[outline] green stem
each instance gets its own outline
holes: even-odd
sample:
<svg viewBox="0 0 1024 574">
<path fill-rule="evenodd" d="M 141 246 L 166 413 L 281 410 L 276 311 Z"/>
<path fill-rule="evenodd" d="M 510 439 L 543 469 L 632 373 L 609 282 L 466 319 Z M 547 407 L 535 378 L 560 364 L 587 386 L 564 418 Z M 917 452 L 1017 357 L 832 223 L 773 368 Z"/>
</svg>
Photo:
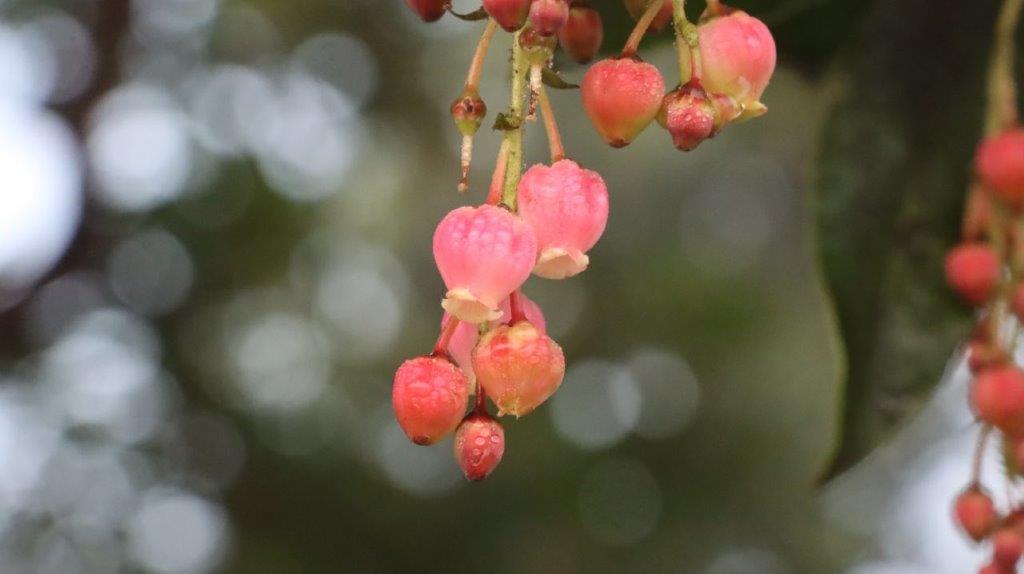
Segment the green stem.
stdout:
<svg viewBox="0 0 1024 574">
<path fill-rule="evenodd" d="M 507 144 L 504 182 L 502 194 L 502 203 L 512 211 L 516 211 L 517 190 L 522 170 L 523 157 L 524 99 L 527 75 L 529 68 L 524 51 L 521 46 L 519 40 L 521 32 L 516 32 L 513 38 L 512 53 L 512 73 L 508 119 L 514 123 L 515 127 L 506 131 L 504 139 Z"/>
<path fill-rule="evenodd" d="M 689 21 L 685 12 L 685 0 L 673 0 L 673 20 L 678 58 L 680 85 L 685 84 L 692 79 L 701 79 L 701 66 L 699 48 L 699 38 L 696 26 Z"/>
<path fill-rule="evenodd" d="M 1014 33 L 1019 21 L 1021 10 L 1024 0 L 1004 0 L 995 27 L 995 39 L 990 64 L 988 82 L 988 106 L 986 114 L 985 127 L 985 135 L 994 135 L 1012 126 L 1017 123 L 1016 88 L 1014 77 Z"/>
</svg>

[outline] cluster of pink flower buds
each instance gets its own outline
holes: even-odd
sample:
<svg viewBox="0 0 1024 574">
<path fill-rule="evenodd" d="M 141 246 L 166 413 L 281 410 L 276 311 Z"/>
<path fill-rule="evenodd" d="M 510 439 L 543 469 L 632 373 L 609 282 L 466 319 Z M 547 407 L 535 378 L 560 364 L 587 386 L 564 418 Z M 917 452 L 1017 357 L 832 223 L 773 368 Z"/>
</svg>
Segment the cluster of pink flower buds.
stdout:
<svg viewBox="0 0 1024 574">
<path fill-rule="evenodd" d="M 965 216 L 965 241 L 948 252 L 945 262 L 946 279 L 950 286 L 965 302 L 979 310 L 978 322 L 966 346 L 967 362 L 973 377 L 969 393 L 970 406 L 983 426 L 976 464 L 969 485 L 954 502 L 954 518 L 965 534 L 976 542 L 989 541 L 992 547 L 992 561 L 981 569 L 982 574 L 1013 574 L 1024 549 L 1024 507 L 1011 507 L 1004 515 L 999 512 L 988 493 L 980 484 L 978 475 L 985 439 L 992 432 L 1002 441 L 1009 481 L 1024 468 L 1024 371 L 1012 360 L 1016 337 L 1008 332 L 1005 321 L 1009 316 L 1024 322 L 1024 228 L 1019 223 L 1024 202 L 1024 131 L 1014 128 L 982 140 L 975 157 L 976 179 Z M 996 220 L 991 217 L 993 204 L 1010 216 Z"/>
<path fill-rule="evenodd" d="M 567 279 L 587 270 L 590 252 L 604 232 L 609 212 L 608 190 L 601 176 L 565 156 L 554 115 L 543 84 L 564 88 L 571 85 L 548 77 L 558 45 L 576 62 L 585 63 L 596 57 L 604 37 L 600 14 L 581 0 L 481 0 L 488 21 L 472 59 L 465 86 L 451 106 L 451 115 L 463 139 L 460 191 L 467 191 L 472 142 L 488 110 L 478 88 L 480 69 L 492 36 L 498 28 L 514 33 L 510 107 L 494 124 L 505 133 L 486 203 L 454 209 L 437 226 L 433 240 L 434 261 L 445 286 L 440 333 L 432 353 L 405 361 L 395 374 L 392 398 L 396 418 L 407 436 L 416 444 L 430 445 L 453 433 L 455 457 L 469 480 L 482 480 L 494 470 L 505 452 L 505 432 L 498 417 L 529 415 L 559 389 L 566 368 L 562 348 L 547 334 L 543 311 L 520 290 L 531 274 L 544 279 Z M 583 77 L 582 103 L 603 138 L 615 147 L 627 145 L 658 116 L 680 149 L 691 149 L 718 131 L 725 123 L 764 113 L 759 100 L 775 66 L 774 42 L 763 23 L 712 1 L 700 26 L 694 26 L 675 13 L 673 0 L 627 0 L 627 7 L 641 17 L 622 57 L 598 62 Z M 635 57 L 635 47 L 648 29 L 664 27 L 675 16 L 677 32 L 685 23 L 693 28 L 685 58 L 694 58 L 692 75 L 681 88 L 667 93 L 659 70 Z M 535 118 L 538 103 L 548 138 L 552 162 L 522 169 L 522 129 Z M 448 0 L 405 0 L 425 21 L 435 21 L 451 8 Z"/>
<path fill-rule="evenodd" d="M 717 2 L 710 2 L 698 26 L 689 25 L 684 16 L 675 18 L 681 70 L 688 70 L 678 87 L 665 94 L 665 81 L 657 68 L 641 60 L 635 53 L 636 46 L 629 42 L 621 55 L 596 63 L 586 74 L 581 85 L 584 107 L 598 133 L 612 147 L 623 147 L 629 144 L 655 119 L 668 131 L 674 145 L 680 150 L 688 151 L 715 135 L 726 125 L 763 115 L 767 110 L 760 99 L 770 80 L 776 64 L 775 44 L 769 29 L 759 20 L 744 12 L 726 7 Z M 673 16 L 673 0 L 665 0 L 649 24 L 652 31 L 660 30 Z M 627 7 L 635 17 L 659 7 L 642 0 L 626 0 Z"/>
<path fill-rule="evenodd" d="M 519 182 L 520 213 L 514 213 L 502 204 L 457 208 L 444 217 L 435 231 L 433 246 L 435 262 L 447 289 L 442 305 L 445 311 L 438 345 L 433 354 L 408 360 L 396 372 L 392 397 L 396 418 L 407 435 L 416 444 L 431 445 L 455 430 L 455 455 L 469 480 L 483 480 L 500 461 L 504 450 L 504 432 L 499 421 L 486 412 L 485 396 L 497 406 L 497 415 L 525 416 L 544 402 L 559 388 L 566 368 L 562 348 L 547 335 L 542 310 L 518 290 L 532 273 L 549 278 L 567 278 L 587 268 L 587 252 L 603 233 L 608 213 L 608 190 L 599 175 L 565 159 L 552 166 L 534 165 Z M 471 389 L 476 391 L 476 406 L 466 415 Z"/>
<path fill-rule="evenodd" d="M 1024 553 L 1024 514 L 1020 510 L 1014 511 L 1005 516 L 1000 516 L 989 494 L 976 484 L 972 484 L 957 497 L 954 504 L 954 518 L 966 535 L 976 542 L 990 540 L 992 551 L 991 561 L 980 569 L 979 574 L 1016 574 L 1017 565 Z"/>
</svg>

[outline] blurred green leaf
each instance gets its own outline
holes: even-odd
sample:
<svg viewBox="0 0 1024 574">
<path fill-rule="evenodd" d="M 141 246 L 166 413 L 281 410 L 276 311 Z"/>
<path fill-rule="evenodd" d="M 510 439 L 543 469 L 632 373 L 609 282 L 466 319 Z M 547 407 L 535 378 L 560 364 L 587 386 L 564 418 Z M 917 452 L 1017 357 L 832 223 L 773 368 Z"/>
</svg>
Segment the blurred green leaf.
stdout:
<svg viewBox="0 0 1024 574">
<path fill-rule="evenodd" d="M 984 73 L 996 3 L 929 2 L 905 0 L 880 4 L 869 16 L 848 62 L 850 85 L 843 102 L 835 109 L 822 137 L 818 169 L 817 218 L 826 283 L 833 297 L 847 362 L 841 440 L 825 479 L 846 469 L 869 453 L 928 398 L 968 325 L 969 314 L 946 289 L 942 271 L 943 253 L 957 241 L 971 154 L 980 131 Z M 937 43 L 926 38 L 941 38 L 942 58 L 936 58 Z"/>
<path fill-rule="evenodd" d="M 555 89 L 578 89 L 579 85 L 568 82 L 564 79 L 555 71 L 549 68 L 545 67 L 542 70 L 542 80 L 544 84 Z"/>
<path fill-rule="evenodd" d="M 496 116 L 491 130 L 506 131 L 515 130 L 522 124 L 522 120 L 518 117 L 510 116 L 500 111 Z"/>
</svg>

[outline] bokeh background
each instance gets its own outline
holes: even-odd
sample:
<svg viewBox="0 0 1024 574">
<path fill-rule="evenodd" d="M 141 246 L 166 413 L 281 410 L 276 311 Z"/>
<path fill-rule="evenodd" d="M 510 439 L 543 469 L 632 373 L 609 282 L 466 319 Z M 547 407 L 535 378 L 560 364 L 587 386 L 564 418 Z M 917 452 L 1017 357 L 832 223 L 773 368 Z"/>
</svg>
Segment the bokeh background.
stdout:
<svg viewBox="0 0 1024 574">
<path fill-rule="evenodd" d="M 545 309 L 550 332 L 564 347 L 570 368 L 559 394 L 532 415 L 506 425 L 508 450 L 498 471 L 483 484 L 466 484 L 452 458 L 450 440 L 429 449 L 408 444 L 389 411 L 391 375 L 403 359 L 429 351 L 437 332 L 443 286 L 434 269 L 428 242 L 437 221 L 453 206 L 482 201 L 500 136 L 485 129 L 478 135 L 469 195 L 457 195 L 458 136 L 447 114 L 483 24 L 447 19 L 424 25 L 398 0 L 0 0 L 0 572 L 688 572 L 714 574 L 832 573 L 889 574 L 965 572 L 983 559 L 953 531 L 948 503 L 966 477 L 972 437 L 963 370 L 954 356 L 935 401 L 888 446 L 851 472 L 819 488 L 816 483 L 836 448 L 842 409 L 842 360 L 827 292 L 820 281 L 813 210 L 816 159 L 823 123 L 852 80 L 831 56 L 851 51 L 868 2 L 738 2 L 779 29 L 781 65 L 765 98 L 770 114 L 727 131 L 691 154 L 679 154 L 656 125 L 623 151 L 605 147 L 590 127 L 574 90 L 551 94 L 569 156 L 604 175 L 613 201 L 609 225 L 586 274 L 560 283 L 531 279 L 524 291 Z M 482 94 L 493 114 L 504 107 L 508 36 L 499 33 L 485 67 Z M 619 3 L 602 3 L 611 51 L 632 23 Z M 640 52 L 674 80 L 674 51 L 664 34 Z M 528 164 L 547 160 L 541 126 L 530 126 L 526 138 Z M 559 57 L 562 74 L 572 82 L 585 71 Z"/>
</svg>

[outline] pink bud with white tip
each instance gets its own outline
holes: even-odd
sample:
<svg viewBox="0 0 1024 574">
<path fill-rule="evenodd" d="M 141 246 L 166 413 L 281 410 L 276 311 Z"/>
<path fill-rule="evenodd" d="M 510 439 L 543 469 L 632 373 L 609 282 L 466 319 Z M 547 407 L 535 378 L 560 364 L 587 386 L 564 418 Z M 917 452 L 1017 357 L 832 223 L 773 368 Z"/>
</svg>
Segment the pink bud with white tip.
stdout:
<svg viewBox="0 0 1024 574">
<path fill-rule="evenodd" d="M 479 330 L 478 325 L 461 322 L 456 327 L 448 343 L 447 352 L 454 362 L 459 366 L 469 379 L 470 383 L 474 383 L 476 379 L 471 360 L 472 352 L 479 339 Z M 526 320 L 533 324 L 540 333 L 546 334 L 546 320 L 539 306 L 520 292 L 519 297 L 521 309 Z M 506 318 L 510 316 L 510 303 L 508 297 L 502 301 L 500 308 L 502 316 Z M 451 318 L 451 314 L 445 313 L 442 319 L 441 328 L 443 328 Z M 499 321 L 492 321 L 490 325 L 492 329 L 499 325 Z"/>
<path fill-rule="evenodd" d="M 433 249 L 436 265 L 448 289 L 442 304 L 445 310 L 462 321 L 475 324 L 498 319 L 503 315 L 498 305 L 528 278 L 535 262 L 537 245 L 533 231 L 523 220 L 502 208 L 488 205 L 477 207 L 461 207 L 450 212 L 439 224 L 433 237 Z"/>
<path fill-rule="evenodd" d="M 574 160 L 562 159 L 551 166 L 533 165 L 522 177 L 518 190 L 519 214 L 531 227 L 537 239 L 539 257 L 533 271 L 538 276 L 551 279 L 561 279 L 575 275 L 586 269 L 590 260 L 586 254 L 596 243 L 605 229 L 609 209 L 607 188 L 599 173 L 580 167 Z"/>
<path fill-rule="evenodd" d="M 763 22 L 742 11 L 736 10 L 728 15 L 710 19 L 698 27 L 703 86 L 710 94 L 722 94 L 728 96 L 737 104 L 736 117 L 727 120 L 740 120 L 762 115 L 767 109 L 759 101 L 773 74 L 776 63 L 776 46 L 770 30 Z M 682 57 L 686 58 L 685 50 Z"/>
</svg>

